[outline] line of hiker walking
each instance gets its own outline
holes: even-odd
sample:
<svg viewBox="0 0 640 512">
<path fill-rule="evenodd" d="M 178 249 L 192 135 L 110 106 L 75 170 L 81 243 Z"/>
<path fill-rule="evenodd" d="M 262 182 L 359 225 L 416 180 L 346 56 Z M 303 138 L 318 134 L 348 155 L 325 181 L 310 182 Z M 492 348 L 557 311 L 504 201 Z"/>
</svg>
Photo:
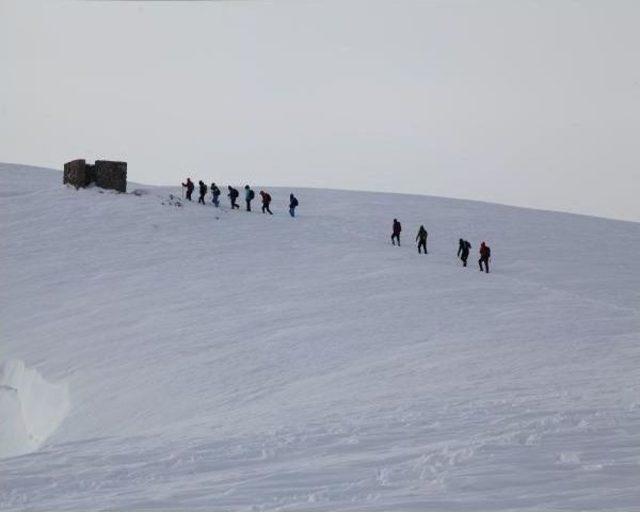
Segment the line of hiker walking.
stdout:
<svg viewBox="0 0 640 512">
<path fill-rule="evenodd" d="M 480 257 L 478 261 L 480 271 L 489 272 L 489 263 L 491 255 L 491 248 L 483 241 L 480 246 L 479 251 Z M 428 233 L 424 225 L 420 225 L 415 239 L 419 254 L 428 254 L 427 242 L 428 238 Z M 467 262 L 472 244 L 460 237 L 457 257 L 462 261 L 463 267 L 467 267 Z M 274 215 L 270 208 L 272 196 L 262 189 L 259 193 L 261 198 L 262 206 L 261 210 L 263 214 Z M 400 236 L 403 229 L 398 219 L 393 219 L 391 241 L 393 245 L 401 245 Z M 231 209 L 241 209 L 237 202 L 240 195 L 239 190 L 229 185 L 227 188 Z M 247 212 L 252 212 L 251 204 L 255 197 L 255 191 L 248 185 L 244 185 L 244 198 Z M 216 208 L 220 206 L 219 200 L 221 193 L 220 189 L 213 181 L 209 189 L 212 197 L 212 203 Z M 199 193 L 198 204 L 206 204 L 205 199 L 208 189 L 206 184 L 201 179 L 198 183 L 199 187 Z M 195 185 L 188 177 L 186 182 L 181 185 L 186 188 L 186 199 L 191 201 Z M 298 199 L 291 193 L 289 199 L 289 213 L 291 217 L 295 217 L 295 210 L 299 204 Z"/>
<path fill-rule="evenodd" d="M 480 258 L 478 262 L 480 270 L 489 273 L 489 262 L 491 254 L 491 248 L 483 241 L 480 246 L 479 252 Z M 428 233 L 424 225 L 421 225 L 415 239 L 418 245 L 418 252 L 428 254 L 427 247 L 427 243 Z M 463 262 L 463 267 L 467 267 L 467 261 L 470 253 L 471 245 L 467 240 L 460 238 L 457 256 Z M 400 235 L 402 231 L 401 223 L 397 219 L 393 219 L 392 232 L 391 239 L 392 245 L 400 246 Z"/>
<path fill-rule="evenodd" d="M 260 193 L 262 205 L 262 213 L 274 215 L 270 208 L 272 197 L 268 192 L 261 189 Z M 241 209 L 237 202 L 240 195 L 238 189 L 228 185 L 228 192 L 227 196 L 229 197 L 231 209 Z M 249 185 L 245 185 L 244 190 L 244 198 L 246 207 L 246 211 L 251 212 L 251 204 L 255 197 L 255 192 Z M 209 188 L 212 198 L 212 203 L 217 209 L 220 205 L 220 199 L 221 191 L 214 181 Z M 198 183 L 199 187 L 199 194 L 198 203 L 204 205 L 208 187 L 201 179 Z M 186 188 L 186 199 L 192 202 L 192 196 L 195 186 L 192 180 L 188 177 L 186 182 L 181 185 Z M 298 199 L 291 193 L 289 197 L 289 215 L 295 218 L 295 211 L 299 204 Z"/>
</svg>

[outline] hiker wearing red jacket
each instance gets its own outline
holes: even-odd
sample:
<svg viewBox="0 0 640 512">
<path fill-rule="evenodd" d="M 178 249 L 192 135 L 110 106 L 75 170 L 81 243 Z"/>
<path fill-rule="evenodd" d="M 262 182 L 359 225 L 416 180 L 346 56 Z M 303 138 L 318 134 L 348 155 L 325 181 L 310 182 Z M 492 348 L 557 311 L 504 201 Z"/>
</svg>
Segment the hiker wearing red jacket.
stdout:
<svg viewBox="0 0 640 512">
<path fill-rule="evenodd" d="M 260 191 L 260 195 L 262 199 L 262 213 L 268 213 L 272 215 L 273 214 L 270 209 L 270 206 L 271 198 L 270 194 L 264 191 Z"/>
<path fill-rule="evenodd" d="M 480 271 L 485 270 L 489 274 L 489 260 L 491 253 L 490 247 L 486 245 L 483 240 L 479 249 L 480 257 L 479 261 Z M 483 269 L 483 262 L 485 267 Z"/>
</svg>

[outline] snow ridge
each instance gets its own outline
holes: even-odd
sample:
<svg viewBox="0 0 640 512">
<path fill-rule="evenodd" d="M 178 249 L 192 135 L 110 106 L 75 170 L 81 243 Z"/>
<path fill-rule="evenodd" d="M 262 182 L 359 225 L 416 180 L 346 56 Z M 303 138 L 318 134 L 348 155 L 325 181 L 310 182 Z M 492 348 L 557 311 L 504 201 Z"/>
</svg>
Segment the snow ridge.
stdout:
<svg viewBox="0 0 640 512">
<path fill-rule="evenodd" d="M 23 361 L 11 360 L 4 363 L 0 375 L 0 458 L 25 454 L 37 450 L 60 425 L 69 411 L 70 403 L 67 385 L 63 383 L 54 384 L 46 381 L 37 370 L 26 367 Z"/>
</svg>

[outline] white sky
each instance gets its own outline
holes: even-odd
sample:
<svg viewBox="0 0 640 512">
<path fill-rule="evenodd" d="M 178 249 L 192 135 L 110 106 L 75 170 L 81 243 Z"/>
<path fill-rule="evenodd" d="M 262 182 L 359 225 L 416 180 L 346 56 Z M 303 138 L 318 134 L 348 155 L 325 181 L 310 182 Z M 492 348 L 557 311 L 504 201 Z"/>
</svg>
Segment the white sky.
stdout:
<svg viewBox="0 0 640 512">
<path fill-rule="evenodd" d="M 75 158 L 125 159 L 129 164 L 129 180 L 147 183 L 174 184 L 188 175 L 208 181 L 341 188 L 432 194 L 640 220 L 640 26 L 640 1 L 410 0 L 235 0 L 212 2 L 79 2 L 0 0 L 0 160 L 61 168 L 64 162 Z"/>
</svg>

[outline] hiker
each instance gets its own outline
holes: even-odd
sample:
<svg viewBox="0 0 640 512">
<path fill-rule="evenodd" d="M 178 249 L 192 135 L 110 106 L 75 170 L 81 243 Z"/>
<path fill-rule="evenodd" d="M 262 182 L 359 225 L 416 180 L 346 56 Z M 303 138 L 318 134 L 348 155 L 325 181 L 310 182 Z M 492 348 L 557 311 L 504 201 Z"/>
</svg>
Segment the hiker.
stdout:
<svg viewBox="0 0 640 512">
<path fill-rule="evenodd" d="M 182 183 L 182 187 L 186 187 L 186 196 L 187 200 L 191 201 L 191 196 L 194 189 L 194 185 L 190 178 L 188 176 L 186 183 Z"/>
<path fill-rule="evenodd" d="M 427 230 L 425 229 L 423 225 L 421 225 L 419 229 L 418 233 L 416 237 L 416 241 L 418 242 L 418 249 L 419 253 L 421 253 L 421 249 L 424 249 L 424 254 L 427 254 L 427 245 L 426 245 L 428 234 Z"/>
<path fill-rule="evenodd" d="M 205 198 L 204 200 L 207 190 L 207 186 L 201 179 L 199 182 L 199 196 L 198 203 L 203 204 L 204 206 L 205 202 Z"/>
<path fill-rule="evenodd" d="M 489 259 L 491 255 L 490 247 L 486 245 L 484 241 L 481 244 L 479 252 L 480 254 L 480 259 L 478 260 L 480 268 L 480 272 L 484 270 L 489 274 Z M 486 268 L 483 270 L 483 262 Z"/>
<path fill-rule="evenodd" d="M 295 217 L 295 210 L 299 203 L 297 198 L 291 192 L 290 197 L 289 212 L 291 217 Z"/>
<path fill-rule="evenodd" d="M 245 191 L 246 211 L 250 212 L 251 210 L 251 201 L 254 199 L 255 195 L 254 191 L 248 186 L 250 185 L 245 185 L 244 190 L 245 188 Z"/>
<path fill-rule="evenodd" d="M 467 267 L 467 261 L 469 254 L 471 246 L 472 247 L 470 243 L 460 237 L 459 242 L 459 247 L 457 255 L 463 263 L 463 267 Z"/>
<path fill-rule="evenodd" d="M 270 206 L 271 198 L 270 194 L 264 191 L 260 191 L 260 195 L 262 199 L 262 213 L 269 213 L 270 215 L 274 215 L 273 214 L 270 209 Z"/>
<path fill-rule="evenodd" d="M 220 189 L 219 189 L 215 183 L 216 182 L 212 182 L 211 185 L 210 189 L 212 196 L 212 202 L 216 208 L 219 207 L 219 197 L 221 193 Z"/>
<path fill-rule="evenodd" d="M 397 245 L 400 246 L 400 240 L 401 226 L 400 222 L 396 219 L 394 219 L 393 222 L 393 229 L 391 238 L 393 246 L 394 245 L 396 245 L 395 241 L 397 240 Z"/>
<path fill-rule="evenodd" d="M 232 210 L 237 208 L 238 210 L 240 206 L 236 203 L 237 197 L 238 199 L 239 194 L 238 190 L 230 186 L 228 186 L 229 193 L 228 196 L 230 199 L 231 206 Z"/>
</svg>

